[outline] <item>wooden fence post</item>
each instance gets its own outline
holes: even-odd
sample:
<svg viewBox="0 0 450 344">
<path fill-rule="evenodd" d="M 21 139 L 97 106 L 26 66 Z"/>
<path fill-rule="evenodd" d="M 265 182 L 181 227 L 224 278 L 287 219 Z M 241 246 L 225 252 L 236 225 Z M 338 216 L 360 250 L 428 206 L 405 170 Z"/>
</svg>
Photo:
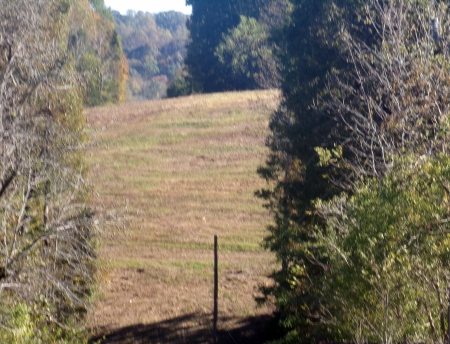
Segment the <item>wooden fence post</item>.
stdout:
<svg viewBox="0 0 450 344">
<path fill-rule="evenodd" d="M 217 328 L 218 306 L 218 251 L 217 236 L 214 236 L 214 303 L 213 324 L 213 343 L 216 344 L 217 342 Z"/>
</svg>

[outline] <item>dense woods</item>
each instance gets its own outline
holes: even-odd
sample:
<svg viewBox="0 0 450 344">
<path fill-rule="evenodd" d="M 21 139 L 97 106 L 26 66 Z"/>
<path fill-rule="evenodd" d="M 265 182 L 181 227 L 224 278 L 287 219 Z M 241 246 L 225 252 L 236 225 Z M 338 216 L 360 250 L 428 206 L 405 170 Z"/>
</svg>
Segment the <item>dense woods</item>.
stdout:
<svg viewBox="0 0 450 344">
<path fill-rule="evenodd" d="M 86 140 L 83 106 L 122 102 L 125 97 L 125 83 L 128 72 L 119 37 L 115 31 L 111 12 L 106 9 L 102 0 L 12 0 L 2 3 L 0 10 L 0 222 L 1 233 L 0 256 L 0 339 L 4 343 L 78 343 L 87 341 L 83 321 L 95 289 L 98 268 L 96 258 L 98 220 L 89 205 L 93 189 L 86 180 L 87 168 L 84 156 L 84 147 Z"/>
<path fill-rule="evenodd" d="M 449 69 L 448 7 L 445 1 L 376 0 L 364 1 L 321 1 L 295 0 L 290 18 L 279 34 L 283 100 L 279 110 L 272 115 L 268 143 L 271 153 L 259 174 L 269 182 L 270 187 L 257 193 L 275 216 L 264 245 L 277 254 L 281 268 L 273 274 L 274 286 L 263 290 L 269 298 L 274 297 L 285 334 L 277 343 L 307 343 L 319 341 L 352 342 L 447 342 L 449 283 L 449 175 L 448 126 L 450 80 Z"/>
<path fill-rule="evenodd" d="M 188 0 L 187 4 L 192 6 L 193 11 L 187 23 L 189 31 L 189 41 L 187 46 L 186 67 L 186 73 L 176 80 L 168 90 L 168 96 L 175 96 L 198 92 L 215 92 L 231 90 L 245 90 L 265 88 L 273 88 L 279 86 L 279 72 L 277 56 L 277 43 L 269 38 L 271 33 L 280 27 L 289 8 L 289 4 L 287 0 L 218 1 Z"/>
<path fill-rule="evenodd" d="M 71 3 L 70 12 L 67 19 L 67 26 L 69 31 L 68 44 L 68 49 L 72 57 L 77 71 L 84 85 L 84 92 L 83 96 L 84 102 L 87 106 L 96 106 L 104 104 L 122 103 L 126 97 L 126 83 L 128 76 L 128 68 L 126 59 L 123 53 L 121 39 L 116 31 L 112 12 L 105 7 L 103 0 L 73 0 Z"/>
<path fill-rule="evenodd" d="M 168 86 L 175 78 L 183 76 L 183 69 L 188 32 L 186 26 L 187 15 L 173 11 L 155 14 L 129 11 L 126 16 L 113 11 L 117 32 L 121 37 L 129 68 L 129 78 L 127 86 L 127 100 L 159 99 L 165 97 Z"/>
</svg>

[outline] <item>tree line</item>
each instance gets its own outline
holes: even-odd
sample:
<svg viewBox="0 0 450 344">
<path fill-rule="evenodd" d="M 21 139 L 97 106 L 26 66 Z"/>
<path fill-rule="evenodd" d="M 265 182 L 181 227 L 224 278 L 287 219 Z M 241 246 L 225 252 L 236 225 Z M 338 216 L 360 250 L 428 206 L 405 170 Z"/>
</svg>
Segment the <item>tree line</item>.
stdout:
<svg viewBox="0 0 450 344">
<path fill-rule="evenodd" d="M 121 36 L 125 54 L 128 60 L 129 72 L 129 79 L 127 85 L 127 100 L 159 99 L 165 97 L 167 89 L 172 81 L 183 74 L 182 68 L 186 54 L 186 46 L 188 31 L 186 26 L 187 16 L 181 13 L 172 11 L 155 14 L 129 11 L 126 15 L 122 15 L 114 10 L 113 14 L 117 32 Z"/>
<path fill-rule="evenodd" d="M 121 41 L 115 30 L 111 12 L 105 8 L 103 0 L 7 0 L 0 8 L 0 241 L 0 337 L 1 343 L 83 343 L 88 338 L 83 321 L 94 294 L 99 273 L 96 251 L 99 219 L 89 206 L 93 188 L 86 179 L 88 169 L 84 154 L 86 138 L 83 107 L 123 101 L 125 96 L 125 84 L 127 76 L 127 64 L 122 52 Z"/>
<path fill-rule="evenodd" d="M 83 98 L 85 106 L 96 106 L 123 102 L 126 97 L 126 84 L 128 77 L 128 64 L 124 54 L 121 39 L 115 28 L 114 18 L 111 12 L 105 5 L 103 0 L 72 0 L 66 27 L 69 31 L 68 48 L 74 61 L 75 67 L 85 85 Z"/>
<path fill-rule="evenodd" d="M 257 192 L 274 216 L 263 245 L 277 254 L 281 266 L 273 275 L 274 285 L 264 290 L 267 297 L 274 297 L 285 336 L 276 343 L 306 343 L 323 341 L 368 343 L 421 342 L 448 342 L 449 256 L 449 104 L 449 14 L 447 1 L 381 0 L 355 1 L 351 0 L 323 1 L 295 0 L 288 21 L 281 30 L 282 46 L 280 57 L 283 100 L 279 110 L 271 116 L 268 144 L 271 152 L 265 165 L 259 169 L 259 174 L 268 181 L 268 188 Z"/>
<path fill-rule="evenodd" d="M 185 63 L 184 74 L 175 79 L 169 88 L 167 95 L 173 97 L 202 92 L 206 93 L 233 90 L 245 90 L 278 87 L 280 82 L 277 59 L 278 43 L 272 33 L 282 25 L 285 18 L 285 14 L 290 5 L 288 0 L 277 0 L 225 1 L 187 0 L 186 5 L 192 5 L 193 11 L 187 22 L 189 33 Z"/>
</svg>

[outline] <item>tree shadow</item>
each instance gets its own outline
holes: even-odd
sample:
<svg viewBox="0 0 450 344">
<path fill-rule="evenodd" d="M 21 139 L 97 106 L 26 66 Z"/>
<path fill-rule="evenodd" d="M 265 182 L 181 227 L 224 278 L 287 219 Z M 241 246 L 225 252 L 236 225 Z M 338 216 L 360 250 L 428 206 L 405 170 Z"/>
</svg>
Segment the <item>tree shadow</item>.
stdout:
<svg viewBox="0 0 450 344">
<path fill-rule="evenodd" d="M 196 313 L 187 315 L 148 325 L 138 324 L 110 331 L 103 329 L 101 334 L 91 338 L 90 344 L 126 344 L 130 343 L 143 344 L 212 344 L 212 317 L 208 316 L 200 316 Z M 247 318 L 236 322 L 236 327 L 227 331 L 218 329 L 218 343 L 223 344 L 260 344 L 273 338 L 274 321 L 272 316 L 263 316 Z M 230 321 L 230 318 L 221 318 L 220 321 Z"/>
</svg>

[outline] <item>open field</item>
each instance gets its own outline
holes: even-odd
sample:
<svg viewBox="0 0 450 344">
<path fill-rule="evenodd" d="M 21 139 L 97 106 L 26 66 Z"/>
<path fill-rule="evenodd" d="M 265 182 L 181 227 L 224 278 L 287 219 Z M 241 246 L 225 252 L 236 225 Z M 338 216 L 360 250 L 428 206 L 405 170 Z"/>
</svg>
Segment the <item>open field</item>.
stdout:
<svg viewBox="0 0 450 344">
<path fill-rule="evenodd" d="M 266 277 L 273 269 L 274 257 L 259 247 L 271 216 L 262 207 L 262 202 L 254 197 L 254 191 L 266 185 L 256 174 L 257 167 L 263 163 L 268 150 L 264 146 L 270 112 L 278 105 L 278 92 L 272 91 L 215 94 L 92 109 L 86 111 L 93 144 L 88 153 L 91 164 L 91 179 L 99 196 L 95 206 L 99 209 L 127 209 L 125 229 L 106 228 L 102 238 L 101 256 L 108 266 L 108 273 L 93 311 L 89 318 L 94 334 L 110 334 L 104 342 L 138 343 L 209 343 L 213 300 L 213 235 L 219 235 L 219 330 L 232 332 L 236 337 L 249 319 L 271 314 L 269 307 L 257 308 L 253 298 L 258 292 L 258 285 L 268 283 Z"/>
</svg>

